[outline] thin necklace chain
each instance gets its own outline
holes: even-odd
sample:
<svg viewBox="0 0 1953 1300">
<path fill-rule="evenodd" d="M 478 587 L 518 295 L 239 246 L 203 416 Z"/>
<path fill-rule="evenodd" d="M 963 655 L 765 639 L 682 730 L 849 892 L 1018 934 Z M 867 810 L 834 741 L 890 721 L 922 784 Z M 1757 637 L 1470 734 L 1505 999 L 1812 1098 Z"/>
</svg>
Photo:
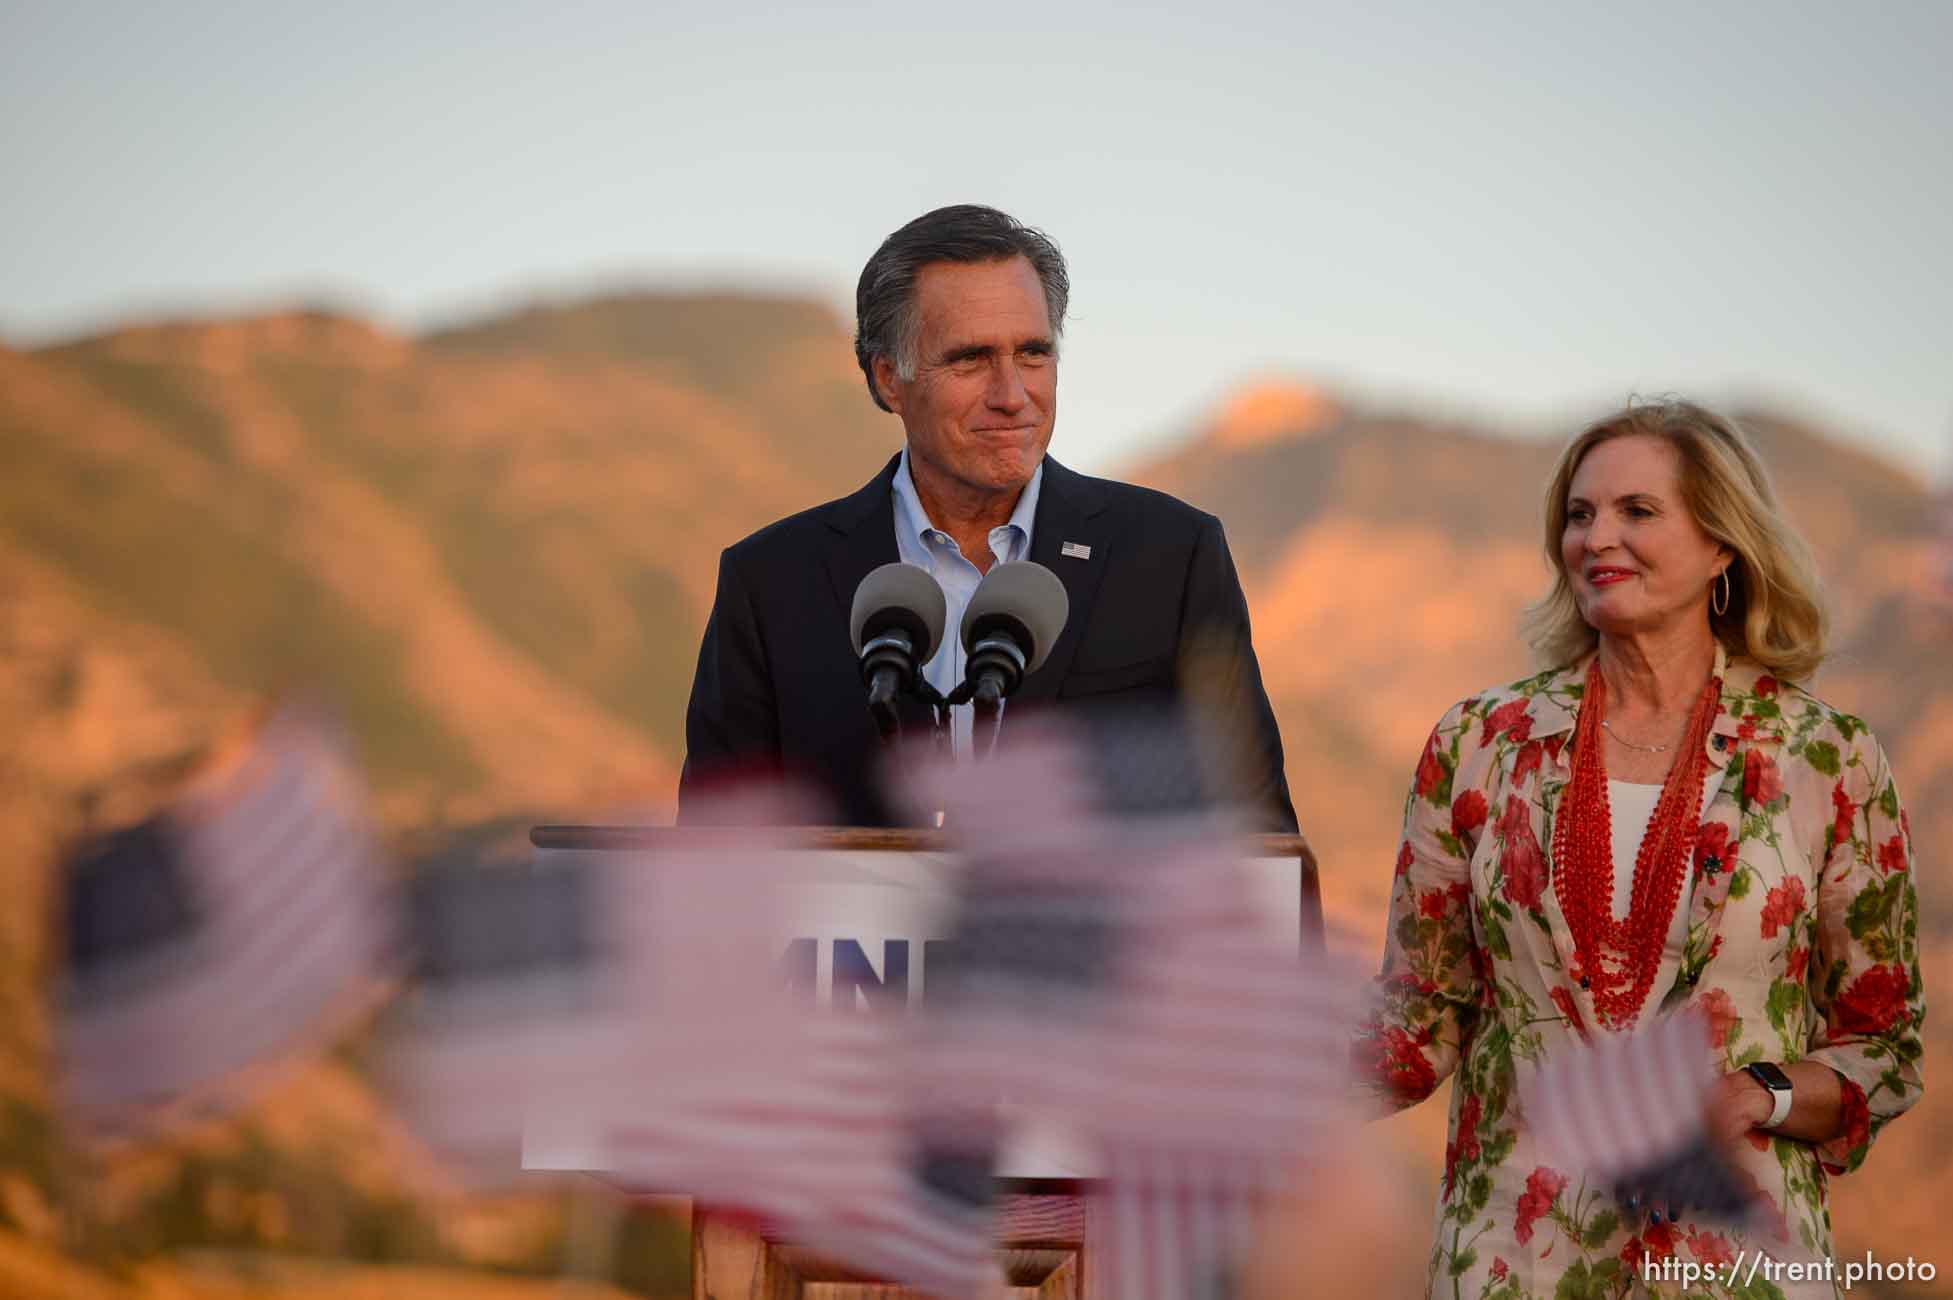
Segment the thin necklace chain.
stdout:
<svg viewBox="0 0 1953 1300">
<path fill-rule="evenodd" d="M 1668 751 L 1672 744 L 1644 745 L 1630 741 L 1619 735 L 1611 726 L 1608 720 L 1602 718 L 1599 725 L 1607 731 L 1610 736 L 1618 742 L 1630 748 L 1641 752 L 1658 753 L 1663 753 Z"/>
<path fill-rule="evenodd" d="M 1606 731 L 1611 738 L 1630 749 L 1645 753 L 1667 753 L 1676 742 L 1672 741 L 1666 744 L 1644 745 L 1627 739 L 1614 730 L 1609 720 L 1603 717 L 1600 721 L 1601 728 Z M 1684 727 L 1685 731 L 1688 723 L 1685 719 Z"/>
</svg>

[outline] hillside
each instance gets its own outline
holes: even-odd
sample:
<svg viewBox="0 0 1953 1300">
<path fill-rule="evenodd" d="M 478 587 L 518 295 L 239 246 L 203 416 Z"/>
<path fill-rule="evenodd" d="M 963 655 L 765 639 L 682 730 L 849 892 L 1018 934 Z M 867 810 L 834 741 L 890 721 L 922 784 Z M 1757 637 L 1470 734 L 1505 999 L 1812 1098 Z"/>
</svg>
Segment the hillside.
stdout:
<svg viewBox="0 0 1953 1300">
<path fill-rule="evenodd" d="M 179 637 L 225 686 L 255 692 L 294 678 L 323 681 L 350 714 L 396 810 L 468 814 L 517 802 L 583 801 L 603 792 L 659 796 L 674 778 L 686 685 L 720 546 L 782 512 L 857 486 L 890 451 L 900 433 L 862 398 L 845 330 L 821 308 L 762 299 L 636 296 L 495 317 L 412 341 L 323 312 L 136 327 L 32 353 L 0 353 L 0 539 L 83 589 L 90 603 Z"/>
</svg>

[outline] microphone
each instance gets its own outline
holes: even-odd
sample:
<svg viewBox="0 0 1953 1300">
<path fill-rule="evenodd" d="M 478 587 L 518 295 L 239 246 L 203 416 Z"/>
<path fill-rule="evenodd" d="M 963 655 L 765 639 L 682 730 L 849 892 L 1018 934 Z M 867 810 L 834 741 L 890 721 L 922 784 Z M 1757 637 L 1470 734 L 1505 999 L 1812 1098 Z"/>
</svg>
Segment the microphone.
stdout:
<svg viewBox="0 0 1953 1300">
<path fill-rule="evenodd" d="M 1069 612 L 1069 599 L 1063 584 L 1049 569 L 1033 561 L 998 563 L 982 580 L 972 596 L 961 623 L 961 638 L 969 656 L 965 683 L 956 694 L 968 694 L 981 712 L 991 712 L 1020 686 L 1025 676 L 1041 666 L 1064 628 Z"/>
<path fill-rule="evenodd" d="M 933 657 L 941 640 L 947 618 L 946 597 L 933 575 L 915 565 L 895 561 L 876 568 L 861 581 L 854 594 L 850 618 L 851 638 L 863 681 L 868 688 L 868 704 L 883 738 L 899 734 L 899 716 L 893 703 L 897 693 L 915 688 L 924 665 Z"/>
</svg>

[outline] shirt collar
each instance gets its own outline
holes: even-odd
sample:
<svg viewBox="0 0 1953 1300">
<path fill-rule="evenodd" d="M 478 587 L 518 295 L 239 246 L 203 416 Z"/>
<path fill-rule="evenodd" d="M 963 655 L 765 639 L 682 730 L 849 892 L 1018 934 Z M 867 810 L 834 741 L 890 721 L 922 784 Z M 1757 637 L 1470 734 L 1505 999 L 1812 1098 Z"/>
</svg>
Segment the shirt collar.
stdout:
<svg viewBox="0 0 1953 1300">
<path fill-rule="evenodd" d="M 921 503 L 915 487 L 905 446 L 900 454 L 892 483 L 898 527 L 904 536 L 915 537 L 928 545 L 928 535 L 935 529 Z M 1023 555 L 1029 555 L 1032 532 L 1044 474 L 1044 465 L 1041 459 L 1031 478 L 1021 492 L 1012 514 L 1004 527 L 1019 529 L 1024 538 Z"/>
<path fill-rule="evenodd" d="M 902 536 L 919 540 L 926 546 L 932 526 L 921 504 L 911 476 L 906 448 L 900 454 L 891 485 L 893 494 L 897 526 Z"/>
</svg>

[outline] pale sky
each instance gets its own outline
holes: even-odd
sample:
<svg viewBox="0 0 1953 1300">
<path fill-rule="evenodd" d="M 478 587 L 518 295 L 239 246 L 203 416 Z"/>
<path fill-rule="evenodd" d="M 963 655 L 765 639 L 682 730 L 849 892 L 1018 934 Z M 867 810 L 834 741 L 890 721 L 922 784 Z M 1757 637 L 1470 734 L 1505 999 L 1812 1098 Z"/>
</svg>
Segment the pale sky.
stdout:
<svg viewBox="0 0 1953 1300">
<path fill-rule="evenodd" d="M 816 294 L 850 315 L 854 277 L 883 234 L 942 202 L 989 201 L 1049 230 L 1071 258 L 1075 284 L 1055 449 L 1081 467 L 1107 469 L 1189 428 L 1229 386 L 1261 373 L 1295 374 L 1385 402 L 1557 429 L 1632 392 L 1681 391 L 1720 403 L 1768 395 L 1932 476 L 1953 468 L 1953 3 L 1809 4 L 928 5 L 341 3 L 198 4 L 0 3 L 0 336 L 19 346 L 89 331 L 131 314 L 226 311 L 320 298 L 407 330 L 532 297 L 629 284 L 779 288 Z"/>
</svg>

